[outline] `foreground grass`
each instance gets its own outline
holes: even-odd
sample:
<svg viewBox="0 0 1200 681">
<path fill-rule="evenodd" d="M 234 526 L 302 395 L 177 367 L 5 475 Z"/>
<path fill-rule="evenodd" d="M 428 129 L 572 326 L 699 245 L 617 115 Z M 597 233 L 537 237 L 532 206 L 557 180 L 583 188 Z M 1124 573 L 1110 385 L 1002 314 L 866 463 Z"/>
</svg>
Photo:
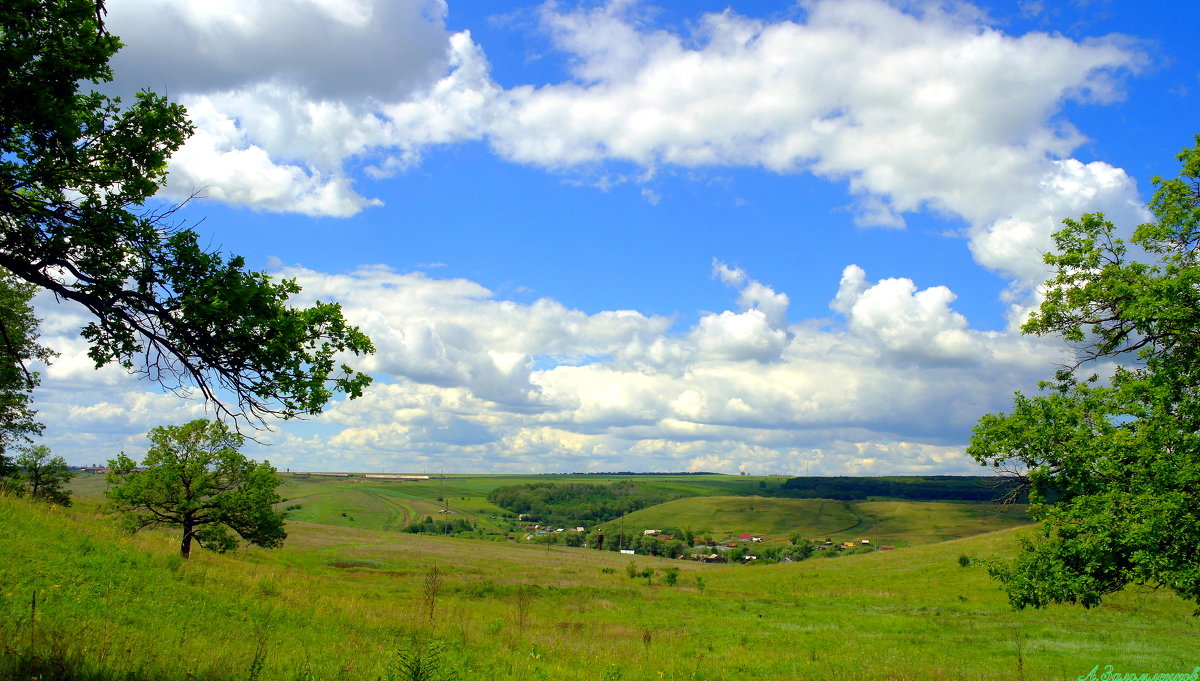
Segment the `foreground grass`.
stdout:
<svg viewBox="0 0 1200 681">
<path fill-rule="evenodd" d="M 58 509 L 0 497 L 0 677 L 92 681 L 280 679 L 287 680 L 437 678 L 482 679 L 747 679 L 760 677 L 822 679 L 1074 679 L 1099 664 L 1130 672 L 1189 671 L 1198 663 L 1195 645 L 1200 629 L 1187 604 L 1165 593 L 1124 592 L 1100 609 L 1060 608 L 1014 613 L 980 567 L 959 567 L 958 556 L 1012 552 L 1012 531 L 911 549 L 774 566 L 712 566 L 638 557 L 635 569 L 654 568 L 651 578 L 625 576 L 630 557 L 606 552 L 424 537 L 294 522 L 284 550 L 250 550 L 223 556 L 201 552 L 185 563 L 175 556 L 175 537 L 165 534 L 119 535 L 95 512 Z M 663 583 L 666 568 L 681 569 L 675 586 Z M 414 676 L 414 659 L 430 673 Z"/>
</svg>

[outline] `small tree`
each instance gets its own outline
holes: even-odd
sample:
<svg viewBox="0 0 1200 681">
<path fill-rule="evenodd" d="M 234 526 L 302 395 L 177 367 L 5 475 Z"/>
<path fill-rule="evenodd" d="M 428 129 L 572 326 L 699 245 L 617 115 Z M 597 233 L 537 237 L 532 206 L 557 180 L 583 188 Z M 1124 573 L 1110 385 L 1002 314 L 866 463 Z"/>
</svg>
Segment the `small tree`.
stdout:
<svg viewBox="0 0 1200 681">
<path fill-rule="evenodd" d="M 678 580 L 680 570 L 677 568 L 666 568 L 664 571 L 664 584 L 667 586 L 675 586 Z"/>
<path fill-rule="evenodd" d="M 148 436 L 152 444 L 141 467 L 123 453 L 109 463 L 109 509 L 121 516 L 123 524 L 132 532 L 157 525 L 182 528 L 180 551 L 183 558 L 189 558 L 193 539 L 205 549 L 223 552 L 237 548 L 239 538 L 265 548 L 279 547 L 286 537 L 282 514 L 273 510 L 273 504 L 283 501 L 275 490 L 281 482 L 268 462 L 257 463 L 238 452 L 244 441 L 243 437 L 217 421 L 196 420 L 181 426 L 163 426 L 152 429 Z"/>
<path fill-rule="evenodd" d="M 25 449 L 15 459 L 15 470 L 19 491 L 27 493 L 31 498 L 71 506 L 71 491 L 65 488 L 73 476 L 61 456 L 50 457 L 51 450 L 42 444 Z"/>
</svg>

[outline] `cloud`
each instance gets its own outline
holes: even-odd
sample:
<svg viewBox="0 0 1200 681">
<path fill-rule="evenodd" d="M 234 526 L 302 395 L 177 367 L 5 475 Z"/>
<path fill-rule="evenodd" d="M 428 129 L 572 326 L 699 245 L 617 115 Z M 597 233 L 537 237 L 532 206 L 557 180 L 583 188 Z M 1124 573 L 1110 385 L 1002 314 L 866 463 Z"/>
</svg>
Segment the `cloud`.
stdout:
<svg viewBox="0 0 1200 681">
<path fill-rule="evenodd" d="M 353 428 L 338 444 L 371 453 L 390 441 L 398 461 L 436 446 L 448 467 L 474 462 L 491 470 L 683 470 L 703 462 L 726 461 L 758 471 L 797 471 L 818 453 L 827 471 L 967 470 L 974 464 L 961 457 L 966 434 L 980 414 L 1001 408 L 1010 389 L 1030 386 L 1057 357 L 1052 345 L 1006 333 L 973 331 L 950 306 L 954 295 L 942 286 L 919 290 L 905 279 L 869 283 L 860 267 L 848 267 L 834 308 L 846 319 L 845 329 L 814 321 L 787 322 L 786 295 L 718 261 L 713 273 L 736 286 L 739 309 L 705 313 L 692 328 L 673 334 L 665 320 L 629 313 L 580 314 L 547 299 L 527 305 L 495 300 L 492 293 L 464 280 L 434 280 L 420 274 L 400 274 L 377 268 L 337 277 L 293 270 L 310 294 L 339 299 L 351 317 L 375 337 L 389 381 L 373 386 L 360 402 L 338 404 L 324 420 Z M 408 328 L 392 319 L 418 319 L 426 336 L 419 349 L 397 355 L 397 347 L 410 347 Z M 463 368 L 430 373 L 416 355 Z M 495 363 L 498 352 L 509 353 L 510 372 L 477 369 Z M 844 443 L 876 443 L 870 457 Z"/>
<path fill-rule="evenodd" d="M 348 216 L 381 202 L 357 194 L 344 164 L 381 146 L 395 146 L 394 121 L 386 120 L 380 109 L 435 84 L 448 68 L 456 68 L 450 37 L 443 28 L 447 9 L 444 0 L 313 0 L 225 2 L 177 2 L 173 0 L 115 0 L 109 3 L 108 27 L 127 44 L 111 62 L 118 79 L 109 89 L 126 97 L 144 88 L 170 95 L 185 105 L 198 131 L 173 158 L 165 197 L 178 200 L 196 193 L 223 202 L 263 210 L 321 216 Z"/>
<path fill-rule="evenodd" d="M 540 400 L 541 387 L 531 380 L 535 361 L 542 358 L 558 362 L 579 362 L 645 337 L 659 336 L 671 325 L 671 319 L 645 316 L 634 311 L 605 311 L 591 316 L 544 298 L 526 306 L 494 299 L 494 293 L 470 281 L 459 279 L 436 280 L 420 273 L 402 274 L 383 268 L 367 268 L 351 275 L 327 275 L 302 269 L 285 270 L 281 275 L 299 280 L 306 299 L 342 299 L 346 314 L 371 336 L 379 350 L 364 368 L 444 387 L 468 387 L 475 396 L 518 408 L 535 408 Z"/>
<path fill-rule="evenodd" d="M 281 424 L 281 432 L 259 436 L 271 445 L 251 452 L 287 468 L 428 471 L 704 470 L 800 473 L 968 472 L 975 465 L 962 454 L 968 432 L 981 413 L 1003 409 L 1012 389 L 1030 389 L 1058 357 L 1055 345 L 1005 332 L 976 332 L 951 306 L 954 294 L 943 287 L 920 289 L 905 279 L 869 280 L 863 269 L 848 265 L 832 308 L 842 319 L 788 320 L 788 296 L 742 270 L 715 260 L 712 272 L 731 286 L 731 309 L 703 313 L 691 328 L 675 331 L 671 319 L 617 309 L 587 315 L 548 298 L 524 304 L 502 299 L 474 281 L 369 267 L 344 275 L 288 267 L 274 274 L 297 279 L 304 290 L 300 305 L 317 298 L 340 303 L 349 319 L 373 337 L 379 353 L 361 365 L 378 379 L 358 401 L 335 401 L 324 415 L 308 424 Z M 123 449 L 140 452 L 149 427 L 206 416 L 202 403 L 161 393 L 113 368 L 94 373 L 85 362 L 85 346 L 68 331 L 78 319 L 71 308 L 42 300 L 38 312 L 56 332 L 47 339 L 64 354 L 48 373 L 41 394 L 51 447 L 72 461 L 92 463 Z"/>
<path fill-rule="evenodd" d="M 431 147 L 482 140 L 501 158 L 562 173 L 637 165 L 623 176 L 649 178 L 660 168 L 751 167 L 774 173 L 814 173 L 851 190 L 858 224 L 902 228 L 907 214 L 926 210 L 958 222 L 976 261 L 1010 279 L 1014 322 L 1029 305 L 1028 291 L 1045 277 L 1040 259 L 1061 216 L 1102 209 L 1126 225 L 1142 221 L 1134 184 L 1122 169 L 1069 157 L 1085 139 L 1061 113 L 1067 103 L 1104 104 L 1120 97 L 1120 78 L 1138 68 L 1143 57 L 1117 37 L 1079 41 L 1048 34 L 1007 35 L 966 5 L 896 4 L 875 0 L 819 0 L 805 5 L 802 21 L 757 20 L 728 11 L 702 16 L 686 34 L 654 28 L 633 0 L 574 9 L 547 3 L 538 19 L 571 70 L 554 82 L 502 85 L 494 81 L 485 50 L 467 31 L 448 33 L 445 2 L 342 0 L 229 3 L 111 0 L 109 25 L 131 45 L 116 62 L 119 90 L 157 87 L 186 103 L 199 131 L 174 158 L 167 195 L 183 197 L 198 189 L 229 204 L 318 216 L 350 216 L 379 202 L 358 193 L 350 166 L 380 178 L 415 167 Z M 790 297 L 736 267 L 714 260 L 711 273 L 734 291 L 728 309 L 702 313 L 692 327 L 673 332 L 674 320 L 624 309 L 587 314 L 548 298 L 526 304 L 505 300 L 476 282 L 368 267 L 343 275 L 290 267 L 277 274 L 300 279 L 303 299 L 337 300 L 380 349 L 363 367 L 380 378 L 360 401 L 336 403 L 310 430 L 288 429 L 273 437 L 272 459 L 300 464 L 464 470 L 719 470 L 844 472 L 965 471 L 962 445 L 978 415 L 1004 407 L 1011 389 L 1029 389 L 1058 355 L 1050 344 L 1004 332 L 978 332 L 954 308 L 954 291 L 897 277 L 872 282 L 863 268 L 847 265 L 828 319 L 789 320 Z M 196 412 L 194 402 L 171 408 L 116 371 L 90 372 L 73 313 L 55 306 L 43 328 L 63 357 L 46 374 L 57 441 L 77 458 L 132 441 L 148 426 Z M 62 424 L 108 422 L 113 432 L 73 445 Z"/>
<path fill-rule="evenodd" d="M 1123 171 L 1101 162 L 1084 163 L 1068 157 L 1085 139 L 1060 113 L 1066 103 L 1104 104 L 1121 98 L 1120 77 L 1138 70 L 1146 58 L 1120 36 L 1076 41 L 1044 33 L 1005 35 L 969 5 L 895 4 L 879 0 L 819 0 L 806 5 L 802 21 L 758 20 L 729 11 L 701 15 L 686 34 L 653 28 L 639 2 L 624 0 L 575 9 L 548 2 L 538 13 L 540 26 L 571 67 L 566 79 L 503 87 L 493 80 L 485 51 L 467 32 L 445 31 L 446 4 L 440 1 L 292 0 L 286 8 L 260 0 L 234 5 L 160 0 L 121 0 L 110 4 L 110 25 L 131 44 L 115 63 L 120 87 L 163 86 L 190 107 L 200 130 L 174 160 L 168 194 L 177 198 L 201 188 L 214 199 L 265 210 L 345 217 L 379 203 L 357 193 L 346 167 L 351 160 L 377 178 L 412 167 L 433 146 L 483 139 L 504 159 L 564 171 L 612 162 L 655 168 L 755 167 L 778 173 L 810 172 L 846 185 L 854 195 L 857 224 L 902 227 L 905 213 L 931 211 L 962 222 L 977 262 L 1010 278 L 1018 295 L 1045 279 L 1039 256 L 1063 216 L 1101 208 L 1136 225 L 1141 215 L 1133 183 Z"/>
<path fill-rule="evenodd" d="M 844 269 L 837 296 L 830 306 L 845 318 L 849 329 L 861 337 L 869 339 L 889 353 L 918 360 L 941 362 L 964 361 L 979 357 L 986 349 L 980 341 L 980 335 L 967 332 L 967 319 L 950 308 L 956 296 L 946 287 L 938 286 L 918 291 L 911 279 L 891 278 L 872 284 L 866 283 L 866 272 L 853 264 Z"/>
<path fill-rule="evenodd" d="M 617 159 L 645 166 L 755 166 L 781 173 L 807 171 L 845 183 L 859 196 L 857 224 L 903 227 L 903 213 L 930 210 L 967 222 L 972 251 L 980 262 L 1028 289 L 1045 278 L 1039 257 L 1061 217 L 1085 210 L 1115 210 L 1123 217 L 1137 218 L 1136 190 L 1124 172 L 1102 163 L 1083 164 L 1065 157 L 1085 139 L 1057 114 L 1065 102 L 1107 103 L 1121 97 L 1116 74 L 1136 70 L 1143 58 L 1117 37 L 1080 42 L 1040 33 L 1012 37 L 990 27 L 965 5 L 956 12 L 925 5 L 914 11 L 874 0 L 811 3 L 804 22 L 753 20 L 729 11 L 703 16 L 691 36 L 639 28 L 635 3 L 615 2 L 594 9 L 560 12 L 551 4 L 543 19 L 558 47 L 573 59 L 572 81 L 509 90 L 512 115 L 499 119 L 488 137 L 499 153 L 513 160 L 556 168 Z"/>
<path fill-rule="evenodd" d="M 282 3 L 275 0 L 210 0 L 203 2 L 180 2 L 176 0 L 109 0 L 108 27 L 127 44 L 111 63 L 129 90 L 150 89 L 166 93 L 234 91 L 270 82 L 297 90 L 315 100 L 393 99 L 434 81 L 446 66 L 445 18 L 448 8 L 443 0 L 294 0 Z"/>
</svg>

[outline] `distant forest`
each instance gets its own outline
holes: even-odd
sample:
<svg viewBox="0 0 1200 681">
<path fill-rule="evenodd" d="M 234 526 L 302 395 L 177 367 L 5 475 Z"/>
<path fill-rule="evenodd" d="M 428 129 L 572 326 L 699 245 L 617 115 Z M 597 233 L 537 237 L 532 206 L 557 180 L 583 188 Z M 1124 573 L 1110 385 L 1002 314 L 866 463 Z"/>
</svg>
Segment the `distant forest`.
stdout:
<svg viewBox="0 0 1200 681">
<path fill-rule="evenodd" d="M 1001 499 L 1019 483 L 1014 480 L 992 476 L 920 476 L 864 477 L 837 476 L 833 477 L 793 477 L 780 484 L 778 496 L 796 498 L 820 498 L 850 501 L 879 497 L 917 501 L 991 501 Z M 1025 497 L 1018 500 L 1024 503 Z"/>
<path fill-rule="evenodd" d="M 983 502 L 999 500 L 1017 484 L 1009 479 L 992 476 L 794 477 L 779 482 L 756 481 L 752 478 L 723 476 L 712 478 L 698 477 L 688 482 L 657 483 L 644 476 L 639 479 L 617 481 L 612 483 L 544 482 L 499 487 L 489 493 L 488 500 L 513 514 L 522 514 L 527 521 L 560 526 L 591 525 L 614 520 L 628 513 L 686 496 L 758 496 L 792 498 L 819 498 L 851 501 L 881 498 L 916 501 L 960 501 Z"/>
<path fill-rule="evenodd" d="M 527 520 L 558 525 L 591 524 L 613 520 L 631 512 L 689 495 L 689 493 L 650 487 L 630 481 L 619 481 L 609 484 L 571 483 L 536 483 L 499 487 L 489 493 L 487 500 L 513 513 L 524 515 Z"/>
</svg>

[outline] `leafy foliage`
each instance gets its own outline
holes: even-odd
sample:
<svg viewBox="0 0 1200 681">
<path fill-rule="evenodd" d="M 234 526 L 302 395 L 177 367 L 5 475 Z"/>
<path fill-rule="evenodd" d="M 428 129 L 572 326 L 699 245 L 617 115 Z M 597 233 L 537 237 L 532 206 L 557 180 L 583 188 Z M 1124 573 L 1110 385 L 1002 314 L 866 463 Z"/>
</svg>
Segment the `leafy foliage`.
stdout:
<svg viewBox="0 0 1200 681">
<path fill-rule="evenodd" d="M 407 643 L 398 649 L 384 676 L 384 681 L 454 681 L 459 678 L 456 670 L 448 664 L 445 658 L 445 644 L 439 639 L 413 636 Z"/>
<path fill-rule="evenodd" d="M 403 528 L 403 532 L 414 534 L 447 535 L 473 537 L 478 535 L 479 529 L 477 525 L 469 520 L 462 518 L 449 518 L 442 520 L 435 520 L 430 516 L 426 516 L 421 520 L 410 524 Z"/>
<path fill-rule="evenodd" d="M 35 420 L 36 413 L 32 406 L 32 392 L 39 382 L 38 372 L 29 370 L 28 365 L 32 361 L 48 362 L 55 353 L 38 343 L 38 322 L 29 304 L 37 288 L 0 271 L 0 477 L 6 466 L 5 450 L 16 442 L 30 442 L 32 437 L 41 433 L 42 425 Z"/>
<path fill-rule="evenodd" d="M 177 391 L 194 386 L 223 416 L 260 422 L 270 415 L 288 417 L 318 413 L 336 390 L 357 397 L 371 379 L 334 359 L 339 352 L 372 353 L 370 339 L 344 321 L 339 305 L 319 302 L 304 310 L 288 306 L 288 299 L 300 290 L 293 280 L 273 281 L 264 273 L 247 271 L 243 259 L 201 249 L 197 232 L 168 224 L 175 208 L 155 210 L 143 206 L 165 181 L 168 159 L 194 131 L 183 108 L 158 95 L 142 92 L 130 104 L 80 86 L 112 80 L 108 61 L 121 45 L 101 24 L 103 3 L 97 0 L 13 0 L 0 9 L 0 69 L 0 266 L 25 281 L 83 306 L 95 319 L 81 330 L 96 366 L 115 362 Z"/>
<path fill-rule="evenodd" d="M 123 524 L 130 532 L 159 525 L 182 528 L 180 555 L 187 559 L 193 539 L 204 548 L 220 552 L 236 549 L 240 539 L 265 548 L 279 547 L 287 536 L 283 526 L 284 517 L 272 507 L 283 499 L 275 491 L 282 482 L 268 462 L 257 463 L 244 457 L 238 450 L 244 442 L 243 437 L 219 422 L 196 420 L 181 426 L 163 426 L 152 429 L 148 435 L 152 444 L 141 467 L 123 453 L 109 463 L 109 509 L 120 515 Z"/>
<path fill-rule="evenodd" d="M 66 488 L 73 476 L 62 456 L 51 457 L 51 450 L 42 444 L 24 449 L 15 459 L 13 466 L 17 494 L 27 495 L 31 498 L 67 506 L 71 506 L 71 491 Z"/>
<path fill-rule="evenodd" d="M 1057 274 L 1047 284 L 1045 300 L 1023 328 L 1027 333 L 1059 334 L 1077 347 L 1076 361 L 1043 386 L 1044 394 L 1032 398 L 1017 393 L 1012 413 L 986 415 L 975 428 L 969 452 L 980 462 L 1009 470 L 1029 488 L 1032 515 L 1042 522 L 1038 536 L 1025 540 L 1022 552 L 1012 564 L 993 564 L 990 571 L 1003 583 L 1014 607 L 1043 606 L 1049 603 L 1078 603 L 1090 607 L 1129 584 L 1162 586 L 1200 605 L 1200 356 L 1200 261 L 1200 138 L 1195 147 L 1181 152 L 1182 172 L 1175 180 L 1152 179 L 1158 188 L 1149 206 L 1156 220 L 1138 227 L 1128 242 L 1116 237 L 1114 226 L 1098 213 L 1064 221 L 1065 228 L 1055 235 L 1057 250 L 1045 257 Z M 1082 367 L 1103 358 L 1120 362 L 1108 378 L 1078 374 Z"/>
</svg>

